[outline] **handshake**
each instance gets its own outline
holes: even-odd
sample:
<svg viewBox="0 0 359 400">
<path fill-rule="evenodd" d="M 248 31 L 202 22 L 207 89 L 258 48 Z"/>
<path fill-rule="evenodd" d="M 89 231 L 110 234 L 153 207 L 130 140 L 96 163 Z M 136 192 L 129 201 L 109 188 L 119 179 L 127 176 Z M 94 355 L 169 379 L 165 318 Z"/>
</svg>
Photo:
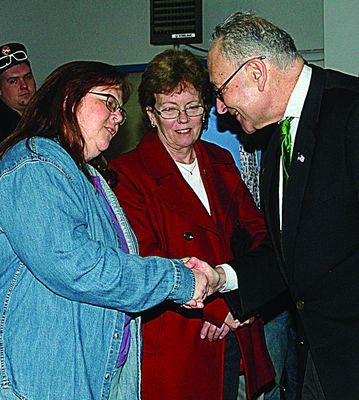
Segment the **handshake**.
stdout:
<svg viewBox="0 0 359 400">
<path fill-rule="evenodd" d="M 224 271 L 222 267 L 213 268 L 207 263 L 195 257 L 189 257 L 182 259 L 182 261 L 186 267 L 192 269 L 195 279 L 195 291 L 192 299 L 183 305 L 183 307 L 188 308 L 203 308 L 206 297 L 218 291 L 224 287 L 226 282 L 226 276 Z"/>
</svg>

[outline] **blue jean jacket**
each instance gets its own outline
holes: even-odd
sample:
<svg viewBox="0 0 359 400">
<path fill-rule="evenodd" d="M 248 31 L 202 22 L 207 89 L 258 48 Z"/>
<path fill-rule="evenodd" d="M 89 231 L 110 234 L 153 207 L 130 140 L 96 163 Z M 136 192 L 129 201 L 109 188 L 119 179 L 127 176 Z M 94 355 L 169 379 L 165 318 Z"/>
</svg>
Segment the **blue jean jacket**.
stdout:
<svg viewBox="0 0 359 400">
<path fill-rule="evenodd" d="M 165 300 L 184 302 L 192 297 L 194 289 L 194 277 L 191 271 L 183 267 L 180 261 L 153 257 L 142 258 L 137 255 L 123 253 L 120 249 L 119 239 L 109 214 L 94 188 L 66 151 L 55 141 L 43 138 L 32 138 L 28 142 L 20 141 L 0 159 L 0 340 L 0 400 L 11 391 L 18 398 L 32 400 L 78 400 L 107 399 L 121 342 L 125 313 L 137 313 L 154 306 Z M 129 365 L 134 359 L 140 360 L 140 324 L 133 320 L 132 327 L 137 357 L 130 357 L 124 368 L 129 385 L 123 388 L 124 398 L 138 399 L 140 394 L 132 392 L 140 380 L 139 361 Z M 133 233 L 127 227 L 127 237 Z M 125 217 L 121 223 L 127 224 Z"/>
</svg>

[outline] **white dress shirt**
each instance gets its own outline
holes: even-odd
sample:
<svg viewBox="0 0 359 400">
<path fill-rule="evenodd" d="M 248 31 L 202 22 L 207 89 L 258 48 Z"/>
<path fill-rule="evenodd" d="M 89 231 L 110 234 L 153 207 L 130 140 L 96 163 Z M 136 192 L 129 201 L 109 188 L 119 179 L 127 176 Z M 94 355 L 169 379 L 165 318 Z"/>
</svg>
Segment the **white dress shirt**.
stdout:
<svg viewBox="0 0 359 400">
<path fill-rule="evenodd" d="M 290 97 L 283 117 L 279 123 L 288 117 L 292 117 L 293 119 L 290 126 L 291 144 L 291 152 L 293 153 L 294 144 L 301 114 L 303 107 L 308 91 L 310 83 L 311 78 L 312 70 L 309 66 L 305 65 L 304 66 L 294 89 Z M 283 166 L 281 160 L 280 164 L 279 177 L 279 211 L 280 229 L 282 229 L 282 209 L 283 187 Z"/>
</svg>

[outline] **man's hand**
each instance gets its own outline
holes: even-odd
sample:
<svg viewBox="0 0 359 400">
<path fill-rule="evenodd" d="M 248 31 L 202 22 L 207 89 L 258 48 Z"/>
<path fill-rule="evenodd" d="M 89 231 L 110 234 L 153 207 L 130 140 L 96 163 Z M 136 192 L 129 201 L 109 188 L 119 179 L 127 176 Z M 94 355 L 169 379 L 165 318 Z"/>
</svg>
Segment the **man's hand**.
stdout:
<svg viewBox="0 0 359 400">
<path fill-rule="evenodd" d="M 210 295 L 216 292 L 222 288 L 225 284 L 226 280 L 225 271 L 220 267 L 215 268 L 217 269 L 212 268 L 209 264 L 195 257 L 191 257 L 185 264 L 186 267 L 190 268 L 194 271 L 199 271 L 205 274 L 208 280 L 209 289 L 207 294 Z"/>
<path fill-rule="evenodd" d="M 239 320 L 233 318 L 232 314 L 230 313 L 228 313 L 226 318 L 224 322 L 229 328 L 232 331 L 234 331 L 240 327 L 252 324 L 254 322 L 255 318 L 256 317 L 252 317 L 245 321 L 244 322 L 240 322 Z"/>
</svg>

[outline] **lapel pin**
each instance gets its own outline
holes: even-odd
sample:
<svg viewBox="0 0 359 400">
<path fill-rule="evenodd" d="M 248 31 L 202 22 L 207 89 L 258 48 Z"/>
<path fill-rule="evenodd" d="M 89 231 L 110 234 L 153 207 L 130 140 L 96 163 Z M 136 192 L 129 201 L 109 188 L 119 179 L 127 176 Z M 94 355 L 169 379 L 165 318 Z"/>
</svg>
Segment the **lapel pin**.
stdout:
<svg viewBox="0 0 359 400">
<path fill-rule="evenodd" d="M 305 157 L 302 153 L 298 152 L 297 158 L 297 162 L 298 161 L 302 163 L 306 162 L 305 161 Z"/>
</svg>

